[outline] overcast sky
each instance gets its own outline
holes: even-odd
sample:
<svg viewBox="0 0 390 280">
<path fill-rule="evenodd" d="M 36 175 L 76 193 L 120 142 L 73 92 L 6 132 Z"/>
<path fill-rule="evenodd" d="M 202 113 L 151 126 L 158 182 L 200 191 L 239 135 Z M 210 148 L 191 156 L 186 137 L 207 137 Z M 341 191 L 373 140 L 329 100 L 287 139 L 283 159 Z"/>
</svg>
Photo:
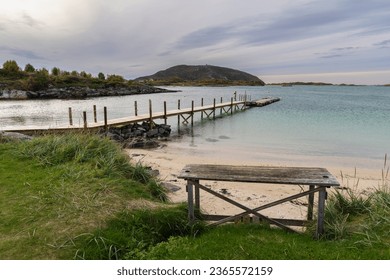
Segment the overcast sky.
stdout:
<svg viewBox="0 0 390 280">
<path fill-rule="evenodd" d="M 319 81 L 339 83 L 380 84 L 390 83 L 390 0 L 384 0 L 197 0 L 7 0 L 0 0 L 0 63 L 13 58 L 23 69 L 25 64 L 30 63 L 37 68 L 45 67 L 49 70 L 56 66 L 64 70 L 82 70 L 92 73 L 119 74 L 129 79 L 151 74 L 178 64 L 199 65 L 208 64 L 235 68 L 258 76 L 266 82 L 295 81 Z"/>
</svg>

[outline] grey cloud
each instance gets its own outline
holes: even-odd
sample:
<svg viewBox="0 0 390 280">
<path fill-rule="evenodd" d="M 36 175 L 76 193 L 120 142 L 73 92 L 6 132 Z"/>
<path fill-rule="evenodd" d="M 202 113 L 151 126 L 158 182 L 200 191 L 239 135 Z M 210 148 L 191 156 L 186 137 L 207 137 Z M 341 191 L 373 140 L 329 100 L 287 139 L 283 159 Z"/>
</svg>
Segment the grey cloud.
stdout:
<svg viewBox="0 0 390 280">
<path fill-rule="evenodd" d="M 382 48 L 389 48 L 390 46 L 390 40 L 384 40 L 384 41 L 372 44 L 375 46 L 378 46 Z"/>
<path fill-rule="evenodd" d="M 44 57 L 40 56 L 33 52 L 34 51 L 24 49 L 8 47 L 6 46 L 0 46 L 0 50 L 2 50 L 10 53 L 17 56 L 26 58 L 31 59 L 37 59 L 41 60 L 45 59 Z"/>
<path fill-rule="evenodd" d="M 22 23 L 27 25 L 31 27 L 39 27 L 43 25 L 43 23 L 35 19 L 30 15 L 25 12 L 22 14 L 21 21 Z"/>
<path fill-rule="evenodd" d="M 346 55 L 336 54 L 328 54 L 330 55 L 325 55 L 319 57 L 321 58 L 333 58 L 345 56 Z"/>
<path fill-rule="evenodd" d="M 179 39 L 175 47 L 180 50 L 211 46 L 232 39 L 236 39 L 242 44 L 254 45 L 271 44 L 292 41 L 332 34 L 341 30 L 348 31 L 358 30 L 359 28 L 374 27 L 379 30 L 386 27 L 389 15 L 386 11 L 374 17 L 369 17 L 370 13 L 387 8 L 390 12 L 390 5 L 389 1 L 374 1 L 370 4 L 348 0 L 346 1 L 335 1 L 331 9 L 326 6 L 322 6 L 320 2 L 315 2 L 311 4 L 293 8 L 282 12 L 283 17 L 270 20 L 264 23 L 264 19 L 260 16 L 246 19 L 239 22 L 232 22 L 226 25 L 212 26 L 192 32 Z M 245 26 L 245 32 L 236 27 Z"/>
</svg>

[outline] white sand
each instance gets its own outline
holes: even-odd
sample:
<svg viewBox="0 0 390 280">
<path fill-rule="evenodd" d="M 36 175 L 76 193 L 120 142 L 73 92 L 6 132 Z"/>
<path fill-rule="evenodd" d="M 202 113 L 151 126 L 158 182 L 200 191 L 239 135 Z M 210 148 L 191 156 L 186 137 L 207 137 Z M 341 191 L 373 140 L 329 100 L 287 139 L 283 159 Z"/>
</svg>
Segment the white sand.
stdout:
<svg viewBox="0 0 390 280">
<path fill-rule="evenodd" d="M 282 164 L 268 163 L 262 163 L 238 160 L 229 156 L 229 152 L 224 156 L 215 156 L 212 151 L 205 153 L 197 154 L 193 149 L 182 147 L 169 143 L 168 146 L 152 150 L 138 149 L 128 149 L 127 151 L 131 157 L 133 162 L 139 162 L 146 166 L 149 166 L 159 171 L 159 177 L 162 182 L 175 185 L 181 188 L 178 191 L 170 192 L 169 196 L 172 202 L 187 202 L 187 194 L 185 188 L 186 181 L 177 178 L 183 167 L 187 164 L 201 163 L 216 164 L 255 165 L 260 165 L 279 166 Z M 201 181 L 201 183 L 211 187 L 214 190 L 220 192 L 224 188 L 232 199 L 253 208 L 261 205 L 299 192 L 303 190 L 307 190 L 307 186 L 278 185 L 252 184 L 208 181 Z M 324 166 L 320 165 L 319 167 L 325 167 L 336 177 L 342 186 L 361 193 L 368 192 L 373 190 L 381 185 L 381 169 L 372 168 L 360 169 L 356 170 L 353 166 L 348 169 L 335 166 Z M 291 218 L 298 219 L 305 218 L 307 208 L 301 205 L 308 203 L 305 197 L 298 200 L 293 203 L 289 202 L 260 212 L 274 218 Z M 201 191 L 201 207 L 204 212 L 211 214 L 236 214 L 244 211 L 216 197 Z M 296 158 L 297 164 L 294 164 L 294 159 L 288 159 L 283 166 L 306 166 L 301 163 L 307 161 L 309 166 L 314 166 L 311 161 L 316 161 L 303 158 Z M 339 162 L 344 162 L 341 157 Z M 329 162 L 335 162 L 334 158 Z"/>
</svg>

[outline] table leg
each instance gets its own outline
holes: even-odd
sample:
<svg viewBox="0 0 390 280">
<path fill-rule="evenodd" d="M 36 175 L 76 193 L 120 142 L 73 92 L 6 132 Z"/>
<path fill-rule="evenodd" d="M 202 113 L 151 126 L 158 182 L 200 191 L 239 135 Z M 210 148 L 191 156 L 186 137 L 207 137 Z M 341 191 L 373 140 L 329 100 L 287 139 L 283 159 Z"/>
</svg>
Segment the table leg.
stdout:
<svg viewBox="0 0 390 280">
<path fill-rule="evenodd" d="M 190 223 L 191 223 L 195 220 L 194 207 L 193 190 L 194 181 L 188 180 L 187 183 L 188 204 L 188 218 Z"/>
<path fill-rule="evenodd" d="M 310 193 L 308 196 L 308 205 L 307 220 L 313 220 L 313 214 L 314 198 L 314 193 Z M 310 191 L 314 190 L 315 186 L 314 185 L 310 185 L 309 188 Z"/>
<path fill-rule="evenodd" d="M 324 232 L 324 226 L 325 206 L 325 202 L 327 193 L 326 191 L 326 187 L 320 187 L 318 201 L 318 218 L 317 225 L 316 238 L 319 238 Z"/>
<path fill-rule="evenodd" d="M 195 190 L 195 208 L 198 210 L 200 210 L 200 195 L 199 184 L 199 180 L 195 180 L 194 182 Z"/>
</svg>

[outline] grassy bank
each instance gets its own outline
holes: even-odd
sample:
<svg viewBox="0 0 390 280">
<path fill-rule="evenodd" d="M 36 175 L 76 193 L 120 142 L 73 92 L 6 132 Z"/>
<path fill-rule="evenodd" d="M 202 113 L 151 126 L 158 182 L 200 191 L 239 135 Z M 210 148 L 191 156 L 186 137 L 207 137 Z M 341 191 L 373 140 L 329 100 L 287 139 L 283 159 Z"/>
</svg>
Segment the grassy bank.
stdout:
<svg viewBox="0 0 390 280">
<path fill-rule="evenodd" d="M 2 138 L 0 133 L 0 259 L 285 259 L 390 259 L 390 194 L 385 179 L 383 187 L 372 194 L 361 196 L 348 191 L 336 193 L 328 198 L 326 218 L 326 233 L 321 240 L 313 240 L 311 229 L 303 234 L 293 234 L 261 224 L 247 224 L 227 225 L 214 228 L 205 228 L 201 222 L 190 226 L 187 222 L 186 205 L 168 203 L 165 191 L 145 167 L 129 164 L 129 159 L 117 145 L 109 140 L 90 135 L 79 135 L 47 136 L 24 142 Z"/>
<path fill-rule="evenodd" d="M 144 243 L 148 245 L 165 240 L 176 232 L 185 231 L 186 224 L 182 224 L 183 229 L 173 229 L 171 234 L 159 234 L 160 228 L 149 231 L 145 230 L 149 225 L 143 219 L 151 219 L 155 216 L 167 216 L 172 218 L 171 222 L 179 225 L 178 220 L 186 221 L 186 213 L 182 206 L 163 203 L 166 199 L 165 191 L 144 167 L 130 165 L 128 157 L 110 140 L 88 135 L 68 135 L 66 136 L 48 136 L 25 142 L 17 142 L 2 138 L 0 146 L 0 231 L 0 259 L 61 259 L 84 258 L 92 259 L 117 258 L 121 257 L 121 252 L 132 249 L 132 241 L 128 240 L 143 228 L 145 233 Z M 151 227 L 158 227 L 157 223 L 153 222 Z"/>
</svg>

